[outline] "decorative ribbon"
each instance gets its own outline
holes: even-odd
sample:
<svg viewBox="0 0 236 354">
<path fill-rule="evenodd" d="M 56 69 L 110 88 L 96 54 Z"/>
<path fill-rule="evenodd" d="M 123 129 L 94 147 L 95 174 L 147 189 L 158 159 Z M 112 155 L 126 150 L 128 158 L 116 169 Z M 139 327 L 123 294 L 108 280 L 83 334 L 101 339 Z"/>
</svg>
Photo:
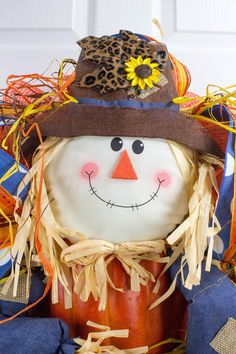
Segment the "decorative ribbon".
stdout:
<svg viewBox="0 0 236 354">
<path fill-rule="evenodd" d="M 121 30 L 119 36 L 105 36 L 99 37 L 89 36 L 77 42 L 82 49 L 82 59 L 93 63 L 97 64 L 97 68 L 93 71 L 83 76 L 77 83 L 78 86 L 83 87 L 93 87 L 97 89 L 102 93 L 112 92 L 118 89 L 130 87 L 130 83 L 126 80 L 125 63 L 130 57 L 137 58 L 140 56 L 143 58 L 150 58 L 154 62 L 159 63 L 158 70 L 162 72 L 165 70 L 166 64 L 168 57 L 167 51 L 164 49 L 157 51 L 157 44 L 137 37 L 136 35 L 129 31 Z"/>
<path fill-rule="evenodd" d="M 161 253 L 165 252 L 165 240 L 133 242 L 126 242 L 115 244 L 107 241 L 97 240 L 83 240 L 63 250 L 61 254 L 61 259 L 67 266 L 72 267 L 75 286 L 74 287 L 75 292 L 79 295 L 82 301 L 87 301 L 91 293 L 95 299 L 99 299 L 99 310 L 105 310 L 107 295 L 107 283 L 113 288 L 118 291 L 123 291 L 123 289 L 117 289 L 109 276 L 107 266 L 115 257 L 120 261 L 126 273 L 130 276 L 131 284 L 131 290 L 136 292 L 140 291 L 140 285 L 146 285 L 149 281 L 156 282 L 151 272 L 147 271 L 139 262 L 142 260 L 149 260 L 162 263 L 168 263 L 170 257 L 162 257 Z M 76 264 L 83 266 L 79 272 L 77 269 Z M 111 257 L 107 258 L 110 254 Z"/>
</svg>

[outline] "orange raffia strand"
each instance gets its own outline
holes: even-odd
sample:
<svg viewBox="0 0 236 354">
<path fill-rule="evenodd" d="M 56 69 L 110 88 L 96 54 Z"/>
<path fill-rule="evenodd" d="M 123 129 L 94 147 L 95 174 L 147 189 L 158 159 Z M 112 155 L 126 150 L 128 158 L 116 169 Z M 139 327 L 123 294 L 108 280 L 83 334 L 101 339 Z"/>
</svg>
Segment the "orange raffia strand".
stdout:
<svg viewBox="0 0 236 354">
<path fill-rule="evenodd" d="M 22 134 L 25 138 L 28 137 L 32 130 L 36 129 L 42 149 L 42 158 L 40 178 L 39 186 L 39 190 L 36 198 L 36 219 L 34 235 L 36 249 L 43 266 L 48 277 L 48 279 L 43 295 L 39 299 L 16 314 L 4 320 L 0 320 L 0 324 L 5 323 L 15 318 L 22 313 L 32 308 L 45 298 L 49 291 L 52 283 L 53 274 L 53 270 L 51 265 L 48 259 L 44 256 L 41 243 L 39 239 L 39 222 L 41 214 L 41 202 L 45 161 L 44 162 L 45 156 L 44 145 L 38 124 L 33 123 L 27 132 L 22 131 Z M 60 90 L 56 94 L 52 93 L 46 94 L 41 97 L 37 100 L 30 104 L 26 109 L 22 116 L 17 120 L 17 126 L 10 131 L 4 142 L 5 142 L 9 135 L 13 133 L 18 125 L 21 119 L 38 112 L 43 110 L 39 108 L 35 109 L 34 108 L 35 105 L 40 102 L 46 97 L 53 95 L 52 99 L 47 105 L 42 108 L 49 109 L 56 96 L 63 94 L 67 99 L 67 101 L 63 103 L 65 104 L 71 101 L 78 102 L 76 100 L 65 92 L 65 90 L 68 86 L 74 79 L 75 73 L 73 74 L 69 76 L 63 85 L 61 85 Z"/>
<path fill-rule="evenodd" d="M 38 74 L 27 74 L 25 75 L 9 75 L 6 81 L 9 87 L 17 90 L 18 89 L 14 88 L 14 84 L 20 81 L 27 79 L 36 80 L 40 80 L 47 83 L 52 84 L 55 88 L 57 91 L 58 87 L 57 82 L 57 78 L 53 78 L 51 77 L 45 76 Z M 26 82 L 31 88 L 33 86 Z M 15 79 L 13 82 L 10 80 Z M 21 93 L 21 91 L 17 91 L 19 92 L 20 95 Z M 26 97 L 25 97 L 26 99 L 28 98 Z"/>
<path fill-rule="evenodd" d="M 0 249 L 13 246 L 12 245 L 12 243 L 10 239 L 10 235 L 9 231 L 10 225 L 7 225 L 8 221 L 6 219 L 6 222 L 0 224 L 4 224 L 4 226 L 1 226 L 0 233 L 1 231 L 0 248 Z M 16 229 L 16 225 L 13 220 L 12 223 L 12 227 L 11 225 L 13 232 L 13 236 L 15 235 Z"/>
<path fill-rule="evenodd" d="M 22 75 L 18 76 L 18 75 L 9 75 L 6 81 L 8 85 L 8 87 L 6 91 L 6 93 L 10 90 L 12 90 L 16 92 L 19 96 L 23 97 L 24 100 L 30 104 L 31 102 L 27 96 L 22 93 L 21 88 L 27 89 L 25 88 L 27 88 L 33 92 L 34 92 L 34 88 L 39 87 L 46 87 L 50 88 L 50 90 L 56 94 L 55 97 L 59 96 L 59 98 L 63 100 L 63 99 L 66 95 L 64 91 L 68 86 L 71 82 L 71 77 L 74 78 L 73 74 L 69 76 L 69 77 L 65 82 L 63 85 L 63 71 L 64 60 L 60 66 L 59 77 L 55 78 L 44 76 L 38 74 Z M 39 82 L 43 82 L 43 83 L 36 85 L 30 84 L 30 82 L 26 82 L 19 87 L 17 87 L 18 82 L 21 82 L 27 79 L 34 80 L 38 80 Z"/>
<path fill-rule="evenodd" d="M 183 96 L 186 92 L 191 82 L 191 77 L 187 67 L 178 60 L 171 54 L 169 52 L 169 56 L 172 63 L 174 67 L 174 75 L 177 92 L 179 96 Z M 149 36 L 145 36 L 152 41 L 155 41 L 156 43 L 160 43 L 157 40 Z"/>
<path fill-rule="evenodd" d="M 189 72 L 185 65 L 184 65 L 179 61 L 171 54 L 169 54 L 169 56 L 174 68 L 174 75 L 176 86 L 177 92 L 179 96 L 183 96 L 186 92 L 191 82 L 191 77 Z"/>
<path fill-rule="evenodd" d="M 3 243 L 2 243 L 0 248 L 3 248 L 8 242 L 9 241 L 11 246 L 13 243 L 14 238 L 13 231 L 13 225 L 12 225 L 13 223 L 9 216 L 5 214 L 3 210 L 1 209 L 0 208 L 0 213 L 5 219 L 8 223 L 9 227 L 8 225 L 9 232 L 8 236 Z"/>
<path fill-rule="evenodd" d="M 16 104 L 20 104 L 23 108 L 28 105 L 34 103 L 34 105 L 38 104 L 42 104 L 44 102 L 38 102 L 37 99 L 32 103 L 32 98 L 29 97 L 29 93 L 27 91 L 31 92 L 36 95 L 40 95 L 41 94 L 34 90 L 37 88 L 41 90 L 44 88 L 45 94 L 50 93 L 50 95 L 45 97 L 42 91 L 43 98 L 46 99 L 51 96 L 53 96 L 51 100 L 46 102 L 48 104 L 43 106 L 40 111 L 47 110 L 58 97 L 58 102 L 65 102 L 67 98 L 72 102 L 72 97 L 67 94 L 66 90 L 69 85 L 74 79 L 75 73 L 68 75 L 64 74 L 63 70 L 67 63 L 73 64 L 70 60 L 64 59 L 59 68 L 59 72 L 56 78 L 37 74 L 19 75 L 10 75 L 6 80 L 8 87 L 5 91 L 5 96 L 7 96 L 9 91 L 11 92 L 12 100 L 15 92 L 16 97 L 21 97 L 21 102 L 16 100 Z M 23 99 L 26 103 L 21 103 Z M 37 113 L 33 111 L 32 114 Z"/>
<path fill-rule="evenodd" d="M 6 235 L 6 231 L 3 231 L 1 227 L 0 231 L 1 235 L 0 242 L 0 249 L 7 246 L 8 244 L 12 245 L 14 240 L 14 232 L 13 228 L 14 220 L 13 216 L 15 205 L 15 200 L 5 189 L 0 187 L 0 215 L 4 220 L 4 222 L 0 224 L 3 224 L 8 225 L 8 231 Z M 3 239 L 3 237 L 5 233 L 5 237 Z"/>
<path fill-rule="evenodd" d="M 74 80 L 75 76 L 75 72 L 73 72 L 68 78 L 65 82 L 61 87 L 59 91 L 58 90 L 59 94 L 63 93 L 66 98 L 69 98 L 69 101 L 72 101 L 77 102 L 77 100 L 73 98 L 65 92 L 65 90 Z"/>
<path fill-rule="evenodd" d="M 35 122 L 29 129 L 25 134 L 24 130 L 22 133 L 24 137 L 28 137 L 30 133 L 33 129 L 36 129 L 42 149 L 42 154 L 41 171 L 40 176 L 39 189 L 36 201 L 36 221 L 34 234 L 35 240 L 35 244 L 37 251 L 39 257 L 48 276 L 48 279 L 43 295 L 32 304 L 28 305 L 28 306 L 12 316 L 6 319 L 0 321 L 0 324 L 3 324 L 15 318 L 21 314 L 37 305 L 40 301 L 44 299 L 48 293 L 52 284 L 53 270 L 51 265 L 47 258 L 44 256 L 41 243 L 39 239 L 39 222 L 41 214 L 41 199 L 42 195 L 43 179 L 45 163 L 45 153 L 44 146 L 42 138 L 39 127 Z"/>
<path fill-rule="evenodd" d="M 25 79 L 38 79 L 40 78 L 45 80 L 43 81 L 48 81 L 46 77 L 44 77 L 44 78 L 37 74 L 33 74 L 29 75 L 20 75 L 22 76 L 12 75 L 8 76 L 7 80 L 6 81 L 8 85 L 8 87 L 6 91 L 6 93 L 10 90 L 12 90 L 17 93 L 18 93 L 19 96 L 23 97 L 24 100 L 30 104 L 31 102 L 27 96 L 23 94 L 20 88 L 21 87 L 17 87 L 17 83 L 20 81 L 21 82 Z M 27 88 L 25 87 L 32 89 L 33 86 L 26 82 L 25 83 L 22 87 Z M 11 80 L 16 79 L 13 81 Z"/>
<path fill-rule="evenodd" d="M 76 73 L 72 73 L 67 79 L 57 92 L 52 92 L 46 93 L 32 103 L 29 104 L 23 113 L 11 128 L 4 140 L 3 139 L 2 146 L 6 149 L 7 149 L 6 142 L 10 136 L 14 133 L 21 121 L 31 115 L 39 113 L 50 109 L 52 104 L 58 96 L 62 95 L 68 100 L 61 103 L 64 104 L 71 102 L 76 102 L 78 101 L 64 91 L 66 90 L 66 89 L 74 79 Z M 19 161 L 18 153 L 17 149 L 19 137 L 18 135 L 15 142 L 15 146 L 16 150 L 15 149 L 17 159 L 15 160 Z M 34 107 L 44 101 L 44 99 L 50 97 L 51 97 L 50 101 L 46 104 L 42 104 L 42 105 L 36 108 Z"/>
</svg>

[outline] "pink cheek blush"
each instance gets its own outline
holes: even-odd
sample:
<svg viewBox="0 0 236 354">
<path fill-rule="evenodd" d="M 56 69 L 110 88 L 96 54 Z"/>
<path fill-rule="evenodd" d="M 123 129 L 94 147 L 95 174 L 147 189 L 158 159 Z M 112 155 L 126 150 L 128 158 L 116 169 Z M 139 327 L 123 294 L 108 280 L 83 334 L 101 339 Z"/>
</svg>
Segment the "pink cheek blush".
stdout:
<svg viewBox="0 0 236 354">
<path fill-rule="evenodd" d="M 91 163 L 85 163 L 87 164 L 83 165 L 80 171 L 80 176 L 85 179 L 88 179 L 90 174 L 90 178 L 92 179 L 96 177 L 98 172 L 98 165 L 95 163 L 89 162 Z"/>
<path fill-rule="evenodd" d="M 167 188 L 171 183 L 171 178 L 170 174 L 164 171 L 160 171 L 162 172 L 158 172 L 155 176 L 154 179 L 156 183 L 162 182 L 161 183 L 161 187 L 163 187 Z"/>
</svg>

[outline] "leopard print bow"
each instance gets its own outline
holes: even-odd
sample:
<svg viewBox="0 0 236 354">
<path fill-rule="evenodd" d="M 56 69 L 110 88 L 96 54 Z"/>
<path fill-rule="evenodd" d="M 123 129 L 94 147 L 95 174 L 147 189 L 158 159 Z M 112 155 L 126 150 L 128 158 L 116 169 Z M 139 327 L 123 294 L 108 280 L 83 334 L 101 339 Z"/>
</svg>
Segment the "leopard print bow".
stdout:
<svg viewBox="0 0 236 354">
<path fill-rule="evenodd" d="M 151 43 L 139 38 L 130 31 L 122 30 L 121 29 L 119 38 L 107 36 L 99 37 L 89 36 L 77 42 L 83 50 L 83 60 L 88 60 L 97 64 L 96 70 L 82 77 L 78 82 L 78 86 L 85 87 L 92 87 L 99 90 L 102 93 L 106 93 L 125 88 L 130 87 L 130 83 L 126 78 L 125 64 L 129 59 L 130 57 L 137 58 L 140 56 L 144 59 L 149 57 L 153 63 L 158 63 L 158 71 L 163 72 L 165 68 L 167 60 L 167 52 L 163 50 L 157 51 L 155 46 L 151 45 Z"/>
</svg>

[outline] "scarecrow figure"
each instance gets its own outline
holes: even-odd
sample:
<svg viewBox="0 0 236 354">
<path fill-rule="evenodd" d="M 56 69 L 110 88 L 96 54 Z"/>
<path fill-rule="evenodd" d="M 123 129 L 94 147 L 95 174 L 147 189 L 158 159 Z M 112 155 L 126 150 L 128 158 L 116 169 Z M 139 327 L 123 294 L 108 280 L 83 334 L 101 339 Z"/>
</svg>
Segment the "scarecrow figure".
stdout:
<svg viewBox="0 0 236 354">
<path fill-rule="evenodd" d="M 186 325 L 186 302 L 194 301 L 193 296 L 216 284 L 220 278 L 233 293 L 233 286 L 216 267 L 209 273 L 210 269 L 215 238 L 221 229 L 215 213 L 218 193 L 216 170 L 222 168 L 223 152 L 211 135 L 199 122 L 179 112 L 178 106 L 171 100 L 177 97 L 172 65 L 165 45 L 127 31 L 121 31 L 117 36 L 88 37 L 78 42 L 82 49 L 76 68 L 76 76 L 68 91 L 75 101 L 36 116 L 33 121 L 39 128 L 44 141 L 36 150 L 31 168 L 18 192 L 30 182 L 28 194 L 18 221 L 18 231 L 10 253 L 16 261 L 14 274 L 16 287 L 22 259 L 29 268 L 31 260 L 40 261 L 44 266 L 45 273 L 52 284 L 50 316 L 59 317 L 69 324 L 72 336 L 86 337 L 93 329 L 85 324 L 88 320 L 116 329 L 129 328 L 129 338 L 113 338 L 109 343 L 121 349 L 147 346 L 150 353 L 163 353 L 171 349 L 174 345 L 161 347 L 155 344 L 170 338 L 181 338 Z M 187 354 L 216 353 L 209 344 L 229 317 L 235 317 L 236 309 L 226 315 L 220 315 L 213 331 L 204 327 L 206 321 L 202 319 L 202 336 L 206 338 L 196 347 L 192 347 L 192 335 L 198 342 L 201 335 L 197 329 L 195 337 L 191 327 L 194 323 L 190 310 L 187 344 Z M 193 311 L 196 319 L 199 306 L 197 301 Z M 178 281 L 183 295 L 175 288 Z M 31 236 L 36 229 L 37 239 Z M 207 306 L 214 301 L 209 297 Z M 167 269 L 171 269 L 172 281 Z M 207 301 L 203 295 L 202 302 Z"/>
</svg>

